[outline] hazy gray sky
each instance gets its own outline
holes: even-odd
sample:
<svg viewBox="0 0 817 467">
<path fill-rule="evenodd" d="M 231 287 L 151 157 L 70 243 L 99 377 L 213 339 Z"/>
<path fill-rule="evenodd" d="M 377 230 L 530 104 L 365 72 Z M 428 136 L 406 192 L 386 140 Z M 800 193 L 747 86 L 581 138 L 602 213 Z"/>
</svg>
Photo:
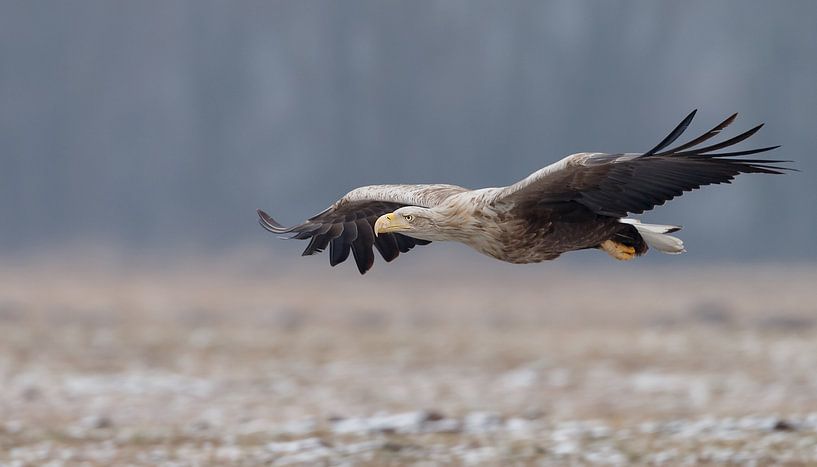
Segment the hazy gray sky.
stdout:
<svg viewBox="0 0 817 467">
<path fill-rule="evenodd" d="M 817 161 L 817 2 L 722 1 L 654 2 L 343 1 L 235 2 L 203 1 L 105 2 L 4 2 L 0 19 L 0 250 L 5 252 L 98 242 L 145 250 L 177 246 L 226 248 L 260 240 L 297 255 L 301 247 L 276 242 L 255 224 L 255 208 L 264 207 L 285 223 L 294 223 L 321 210 L 345 192 L 359 185 L 392 182 L 447 182 L 472 187 L 505 185 L 570 153 L 591 150 L 614 152 L 648 150 L 693 108 L 701 109 L 691 132 L 702 131 L 734 111 L 742 112 L 733 132 L 764 122 L 768 124 L 749 144 L 760 146 L 783 144 L 773 157 L 796 160 L 801 173 L 785 177 L 744 176 L 734 186 L 710 188 L 675 201 L 646 216 L 653 221 L 684 224 L 683 236 L 699 258 L 814 259 L 817 230 Z"/>
</svg>

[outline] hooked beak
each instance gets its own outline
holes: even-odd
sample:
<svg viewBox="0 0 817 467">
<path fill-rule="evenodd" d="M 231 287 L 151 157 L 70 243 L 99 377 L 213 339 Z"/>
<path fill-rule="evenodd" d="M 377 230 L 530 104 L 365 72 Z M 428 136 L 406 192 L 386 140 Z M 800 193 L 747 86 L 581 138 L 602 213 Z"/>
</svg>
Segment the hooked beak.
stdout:
<svg viewBox="0 0 817 467">
<path fill-rule="evenodd" d="M 388 233 L 402 230 L 407 225 L 402 220 L 402 218 L 397 216 L 393 213 L 388 213 L 378 218 L 374 225 L 374 232 L 376 236 L 381 233 Z"/>
</svg>

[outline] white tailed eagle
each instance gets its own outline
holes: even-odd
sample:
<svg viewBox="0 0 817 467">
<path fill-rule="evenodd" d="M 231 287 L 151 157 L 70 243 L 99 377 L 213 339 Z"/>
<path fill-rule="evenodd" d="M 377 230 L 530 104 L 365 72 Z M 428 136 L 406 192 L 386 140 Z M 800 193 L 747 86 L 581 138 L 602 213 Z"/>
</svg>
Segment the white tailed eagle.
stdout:
<svg viewBox="0 0 817 467">
<path fill-rule="evenodd" d="M 370 270 L 374 261 L 373 245 L 387 262 L 419 245 L 425 245 L 433 241 L 458 241 L 494 258 L 513 263 L 530 263 L 554 259 L 566 252 L 591 248 L 603 250 L 618 260 L 629 260 L 645 253 L 651 247 L 664 253 L 677 254 L 685 251 L 681 240 L 668 234 L 678 230 L 680 226 L 643 224 L 627 215 L 642 213 L 700 186 L 731 182 L 736 175 L 743 173 L 781 174 L 783 170 L 795 170 L 774 165 L 786 161 L 735 158 L 772 150 L 779 146 L 718 153 L 750 137 L 761 128 L 762 124 L 723 142 L 701 147 L 702 143 L 717 135 L 736 119 L 735 113 L 704 134 L 688 142 L 666 150 L 687 128 L 695 115 L 693 110 L 671 133 L 652 149 L 643 153 L 606 154 L 602 153 L 576 153 L 550 165 L 507 187 L 471 190 L 457 186 L 438 184 L 416 185 L 372 185 L 352 190 L 327 209 L 299 225 L 286 228 L 259 209 L 260 225 L 274 234 L 294 234 L 289 238 L 310 240 L 302 255 L 316 254 L 329 247 L 330 264 L 334 266 L 346 260 L 351 250 L 361 275 Z"/>
</svg>

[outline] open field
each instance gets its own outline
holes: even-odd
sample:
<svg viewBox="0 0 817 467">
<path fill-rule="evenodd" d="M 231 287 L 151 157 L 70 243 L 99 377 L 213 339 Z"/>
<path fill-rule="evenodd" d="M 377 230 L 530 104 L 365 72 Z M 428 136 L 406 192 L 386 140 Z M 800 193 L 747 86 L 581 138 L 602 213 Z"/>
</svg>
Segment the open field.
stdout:
<svg viewBox="0 0 817 467">
<path fill-rule="evenodd" d="M 337 270 L 302 262 L 296 270 L 235 267 L 231 264 L 192 262 L 174 269 L 133 266 L 125 270 L 57 262 L 8 266 L 0 271 L 0 465 L 211 465 L 402 465 L 411 463 L 468 465 L 651 464 L 817 464 L 817 268 L 810 266 L 683 267 L 546 265 L 537 268 L 474 270 L 463 277 L 455 266 L 440 264 L 429 273 L 417 263 L 384 271 L 382 263 L 363 279 L 350 267 Z"/>
</svg>

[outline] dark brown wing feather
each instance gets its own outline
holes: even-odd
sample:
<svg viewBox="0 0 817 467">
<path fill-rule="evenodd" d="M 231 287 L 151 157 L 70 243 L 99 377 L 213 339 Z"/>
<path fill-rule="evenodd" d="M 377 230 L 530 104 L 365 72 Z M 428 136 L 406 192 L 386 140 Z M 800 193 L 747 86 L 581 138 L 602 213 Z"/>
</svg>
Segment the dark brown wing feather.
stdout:
<svg viewBox="0 0 817 467">
<path fill-rule="evenodd" d="M 759 125 L 737 136 L 720 143 L 704 147 L 694 147 L 717 135 L 735 119 L 735 113 L 703 135 L 677 147 L 661 152 L 666 147 L 673 143 L 689 125 L 696 112 L 692 111 L 668 136 L 652 149 L 642 154 L 604 154 L 598 153 L 574 155 L 533 174 L 527 178 L 502 190 L 495 199 L 497 203 L 509 202 L 520 205 L 561 203 L 570 201 L 580 203 L 598 214 L 623 218 L 629 213 L 641 213 L 694 189 L 710 184 L 729 183 L 740 173 L 780 174 L 787 170 L 796 170 L 775 165 L 784 161 L 761 159 L 735 159 L 731 158 L 768 151 L 779 147 L 774 146 L 748 150 L 719 153 L 712 152 L 737 144 L 750 137 L 763 126 Z"/>
<path fill-rule="evenodd" d="M 302 254 L 311 255 L 319 253 L 329 247 L 330 266 L 334 266 L 345 261 L 351 252 L 360 273 L 364 274 L 374 265 L 374 246 L 387 262 L 394 260 L 402 252 L 407 252 L 417 245 L 427 245 L 429 241 L 415 239 L 398 233 L 374 235 L 373 225 L 378 217 L 404 206 L 406 204 L 376 201 L 356 201 L 333 207 L 311 218 L 302 224 L 288 228 L 283 226 L 262 210 L 257 210 L 260 225 L 270 232 L 278 234 L 292 234 L 290 238 L 297 239 L 310 239 L 309 243 Z"/>
</svg>

